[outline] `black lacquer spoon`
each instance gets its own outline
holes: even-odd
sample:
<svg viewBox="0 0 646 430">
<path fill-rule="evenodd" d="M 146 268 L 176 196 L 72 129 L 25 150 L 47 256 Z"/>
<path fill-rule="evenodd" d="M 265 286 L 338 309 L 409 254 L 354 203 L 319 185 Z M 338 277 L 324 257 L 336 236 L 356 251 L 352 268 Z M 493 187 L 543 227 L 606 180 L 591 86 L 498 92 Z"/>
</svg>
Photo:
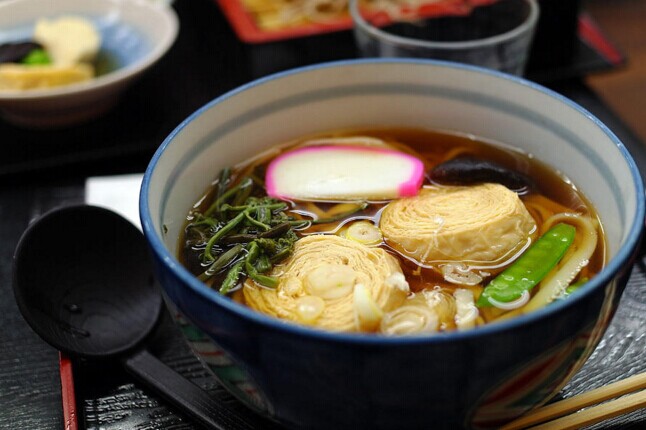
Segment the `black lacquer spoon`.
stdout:
<svg viewBox="0 0 646 430">
<path fill-rule="evenodd" d="M 30 225 L 18 243 L 13 259 L 13 287 L 16 300 L 23 317 L 36 333 L 52 346 L 68 354 L 91 359 L 118 358 L 128 371 L 187 415 L 206 427 L 224 430 L 252 428 L 241 416 L 217 403 L 204 391 L 171 369 L 148 352 L 142 344 L 158 322 L 162 306 L 162 299 L 154 278 L 147 246 L 141 233 L 135 226 L 117 214 L 106 209 L 90 206 L 70 206 L 48 212 Z"/>
</svg>

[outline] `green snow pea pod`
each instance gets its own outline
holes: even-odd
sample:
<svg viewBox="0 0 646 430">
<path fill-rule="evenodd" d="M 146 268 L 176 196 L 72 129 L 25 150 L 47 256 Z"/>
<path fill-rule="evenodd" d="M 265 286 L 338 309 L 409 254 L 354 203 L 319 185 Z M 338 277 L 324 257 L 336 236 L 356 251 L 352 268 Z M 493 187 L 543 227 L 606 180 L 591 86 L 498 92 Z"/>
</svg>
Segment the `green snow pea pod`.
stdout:
<svg viewBox="0 0 646 430">
<path fill-rule="evenodd" d="M 510 266 L 493 279 L 485 288 L 477 302 L 478 307 L 493 306 L 489 299 L 490 298 L 498 302 L 507 303 L 519 299 L 525 292 L 530 290 L 537 284 L 557 265 L 573 242 L 576 228 L 568 224 L 560 223 L 554 226 L 543 235 L 532 245 Z"/>
</svg>

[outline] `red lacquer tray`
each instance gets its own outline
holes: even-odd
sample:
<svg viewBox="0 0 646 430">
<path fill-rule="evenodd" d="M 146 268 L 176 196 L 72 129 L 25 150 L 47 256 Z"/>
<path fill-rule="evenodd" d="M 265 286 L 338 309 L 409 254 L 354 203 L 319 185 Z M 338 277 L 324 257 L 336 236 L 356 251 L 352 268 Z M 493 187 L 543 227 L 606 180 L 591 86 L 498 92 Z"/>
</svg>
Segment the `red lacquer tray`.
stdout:
<svg viewBox="0 0 646 430">
<path fill-rule="evenodd" d="M 348 12 L 339 15 L 339 18 L 323 22 L 314 22 L 277 29 L 270 30 L 261 28 L 258 24 L 252 12 L 245 7 L 244 0 L 216 0 L 238 36 L 242 41 L 250 43 L 263 43 L 281 40 L 308 36 L 344 30 L 352 28 L 352 21 Z M 475 7 L 491 4 L 498 0 L 428 0 L 428 2 L 415 6 L 414 10 L 409 7 L 403 7 L 399 10 L 408 17 L 421 17 L 428 18 L 436 16 L 463 15 L 467 14 Z M 387 17 L 380 19 L 380 24 L 387 24 Z"/>
</svg>

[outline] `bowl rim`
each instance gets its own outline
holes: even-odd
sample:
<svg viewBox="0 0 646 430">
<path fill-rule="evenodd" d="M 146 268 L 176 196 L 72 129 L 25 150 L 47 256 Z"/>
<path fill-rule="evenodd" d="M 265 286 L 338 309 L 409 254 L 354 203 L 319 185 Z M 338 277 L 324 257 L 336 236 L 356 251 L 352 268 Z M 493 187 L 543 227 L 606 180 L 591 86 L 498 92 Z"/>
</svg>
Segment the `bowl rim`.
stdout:
<svg viewBox="0 0 646 430">
<path fill-rule="evenodd" d="M 645 205 L 644 187 L 639 170 L 633 158 L 618 137 L 604 124 L 590 112 L 575 102 L 541 85 L 519 77 L 481 67 L 445 61 L 425 59 L 383 58 L 370 58 L 335 61 L 304 66 L 265 76 L 238 87 L 214 99 L 194 112 L 176 127 L 161 144 L 152 157 L 143 177 L 140 190 L 139 211 L 144 234 L 152 250 L 161 261 L 182 283 L 184 288 L 189 288 L 198 296 L 244 319 L 270 329 L 291 335 L 331 342 L 366 345 L 398 345 L 439 344 L 467 340 L 471 338 L 498 334 L 545 319 L 575 305 L 610 282 L 629 260 L 640 242 L 644 226 Z M 323 69 L 350 66 L 375 65 L 381 64 L 407 64 L 445 67 L 481 73 L 511 82 L 547 95 L 576 110 L 600 129 L 619 150 L 630 171 L 636 194 L 635 216 L 624 244 L 618 249 L 616 254 L 600 272 L 582 288 L 566 300 L 556 302 L 527 314 L 468 330 L 447 332 L 430 335 L 382 336 L 373 334 L 333 332 L 285 321 L 260 313 L 221 295 L 216 291 L 208 288 L 177 261 L 176 257 L 170 253 L 154 229 L 150 212 L 148 194 L 153 173 L 162 155 L 178 134 L 209 109 L 238 94 L 271 81 Z"/>
<path fill-rule="evenodd" d="M 126 7 L 144 9 L 144 13 L 155 13 L 159 17 L 163 18 L 168 30 L 163 37 L 154 41 L 153 49 L 132 64 L 87 81 L 52 88 L 21 91 L 0 91 L 0 101 L 28 101 L 40 99 L 50 99 L 63 96 L 73 96 L 96 91 L 137 75 L 151 66 L 164 56 L 174 43 L 179 33 L 179 19 L 174 9 L 169 5 L 156 4 L 148 1 L 101 0 L 108 4 L 114 5 L 120 10 Z M 0 9 L 24 0 L 14 0 L 0 5 Z"/>
</svg>

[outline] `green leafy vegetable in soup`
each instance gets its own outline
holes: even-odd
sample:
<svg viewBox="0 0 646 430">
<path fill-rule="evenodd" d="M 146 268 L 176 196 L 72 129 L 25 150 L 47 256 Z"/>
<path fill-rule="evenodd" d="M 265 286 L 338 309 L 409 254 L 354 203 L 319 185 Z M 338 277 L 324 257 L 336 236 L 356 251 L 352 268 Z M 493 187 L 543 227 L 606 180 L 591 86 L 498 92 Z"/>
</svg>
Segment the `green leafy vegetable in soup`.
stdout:
<svg viewBox="0 0 646 430">
<path fill-rule="evenodd" d="M 275 287 L 278 281 L 275 277 L 263 275 L 271 270 L 273 266 L 291 255 L 297 237 L 290 222 L 295 220 L 286 214 L 287 203 L 261 195 L 263 189 L 249 177 L 244 177 L 237 181 L 233 181 L 228 168 L 220 173 L 214 200 L 205 211 L 193 210 L 190 216 L 191 220 L 186 227 L 185 234 L 193 249 L 198 252 L 199 265 L 203 270 L 198 276 L 200 280 L 213 285 L 218 280 L 219 291 L 224 294 L 231 292 L 247 276 L 266 287 Z"/>
</svg>

